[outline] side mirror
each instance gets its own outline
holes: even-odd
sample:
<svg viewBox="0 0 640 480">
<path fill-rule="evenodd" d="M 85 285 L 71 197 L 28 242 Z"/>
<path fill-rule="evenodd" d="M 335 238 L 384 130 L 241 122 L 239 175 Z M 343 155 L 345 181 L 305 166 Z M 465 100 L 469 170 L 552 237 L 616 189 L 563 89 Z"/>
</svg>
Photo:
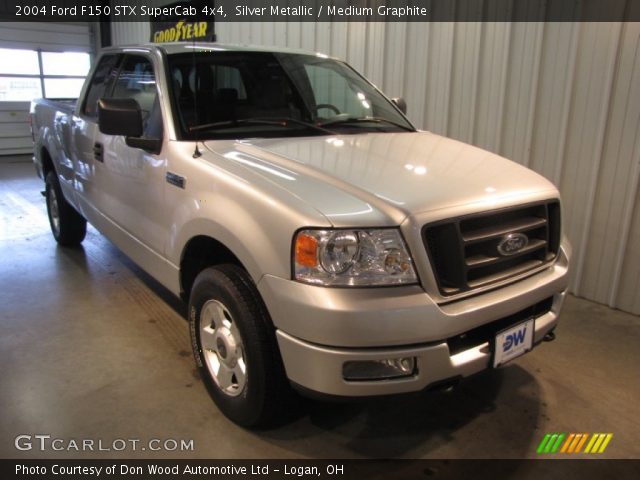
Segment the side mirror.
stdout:
<svg viewBox="0 0 640 480">
<path fill-rule="evenodd" d="M 143 132 L 142 112 L 137 101 L 130 98 L 101 98 L 98 103 L 98 125 L 100 132 L 110 135 L 125 136 L 125 141 L 127 145 L 133 148 L 139 148 L 156 154 L 160 153 L 162 145 L 162 139 L 148 138 L 142 138 Z"/>
<path fill-rule="evenodd" d="M 136 100 L 129 98 L 101 98 L 98 103 L 98 124 L 100 132 L 110 135 L 121 135 L 127 137 L 139 137 L 143 134 L 142 119 L 142 115 L 140 107 Z"/>
<path fill-rule="evenodd" d="M 392 97 L 392 102 L 399 108 L 402 113 L 406 115 L 407 111 L 407 106 L 405 100 L 401 97 L 394 97 L 393 99 Z"/>
</svg>

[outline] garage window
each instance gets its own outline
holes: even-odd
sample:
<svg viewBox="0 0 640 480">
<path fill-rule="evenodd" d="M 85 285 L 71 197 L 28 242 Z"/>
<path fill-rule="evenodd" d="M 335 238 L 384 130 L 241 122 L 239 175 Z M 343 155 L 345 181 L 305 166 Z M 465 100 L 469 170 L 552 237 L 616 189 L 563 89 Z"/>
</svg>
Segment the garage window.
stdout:
<svg viewBox="0 0 640 480">
<path fill-rule="evenodd" d="M 78 98 L 84 79 L 90 67 L 90 57 L 88 53 L 74 52 L 50 52 L 39 50 L 0 49 L 0 101 L 30 101 L 36 98 Z"/>
</svg>

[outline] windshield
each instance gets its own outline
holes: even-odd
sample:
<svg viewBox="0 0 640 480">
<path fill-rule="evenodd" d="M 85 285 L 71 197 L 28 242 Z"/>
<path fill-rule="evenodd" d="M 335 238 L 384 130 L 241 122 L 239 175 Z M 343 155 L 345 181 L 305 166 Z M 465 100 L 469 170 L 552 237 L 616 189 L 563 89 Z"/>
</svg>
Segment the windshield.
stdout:
<svg viewBox="0 0 640 480">
<path fill-rule="evenodd" d="M 345 63 L 319 56 L 287 53 L 215 51 L 207 50 L 168 56 L 170 82 L 173 86 L 172 98 L 175 117 L 183 139 L 238 139 L 256 137 L 276 137 L 385 132 L 414 131 L 413 127 L 386 98 Z"/>
</svg>

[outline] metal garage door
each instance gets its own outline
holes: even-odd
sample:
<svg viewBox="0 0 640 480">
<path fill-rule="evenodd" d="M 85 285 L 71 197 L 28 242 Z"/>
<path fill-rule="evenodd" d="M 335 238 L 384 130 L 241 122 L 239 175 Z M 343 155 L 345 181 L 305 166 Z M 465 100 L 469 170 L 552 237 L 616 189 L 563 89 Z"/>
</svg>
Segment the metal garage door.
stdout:
<svg viewBox="0 0 640 480">
<path fill-rule="evenodd" d="M 90 23 L 17 22 L 0 22 L 0 48 L 23 49 L 62 52 L 72 51 L 93 53 L 94 49 L 92 30 Z M 32 150 L 32 142 L 27 121 L 30 102 L 26 101 L 0 101 L 0 155 L 21 154 L 29 154 Z"/>
</svg>

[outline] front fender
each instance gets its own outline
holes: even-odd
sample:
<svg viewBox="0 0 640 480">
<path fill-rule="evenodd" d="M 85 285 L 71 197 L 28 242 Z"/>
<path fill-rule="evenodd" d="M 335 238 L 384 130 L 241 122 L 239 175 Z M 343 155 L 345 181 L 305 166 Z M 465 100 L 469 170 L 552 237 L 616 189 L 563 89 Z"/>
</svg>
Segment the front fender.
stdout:
<svg viewBox="0 0 640 480">
<path fill-rule="evenodd" d="M 207 218 L 195 218 L 184 224 L 172 239 L 173 246 L 169 258 L 179 268 L 186 248 L 190 240 L 199 236 L 209 237 L 221 243 L 235 255 L 249 273 L 256 283 L 262 276 L 262 269 L 261 264 L 256 257 L 256 253 L 249 250 L 238 234 L 230 230 L 219 223 Z M 276 256 L 276 248 L 266 237 L 263 233 L 258 232 L 253 238 L 261 245 L 260 252 L 266 256 L 272 258 Z"/>
<path fill-rule="evenodd" d="M 197 236 L 208 236 L 223 244 L 238 258 L 256 283 L 266 274 L 289 279 L 291 272 L 290 258 L 293 233 L 302 226 L 330 226 L 330 222 L 317 210 L 300 198 L 261 175 L 241 164 L 208 152 L 201 157 L 193 158 L 192 154 L 194 146 L 187 143 L 177 142 L 171 145 L 173 160 L 169 162 L 168 170 L 181 176 L 186 180 L 182 189 L 172 185 L 165 187 L 165 200 L 170 209 L 168 226 L 169 233 L 165 247 L 165 255 L 170 262 L 179 267 L 185 247 L 191 239 Z"/>
<path fill-rule="evenodd" d="M 290 276 L 290 259 L 293 234 L 302 225 L 318 225 L 318 218 L 312 219 L 273 199 L 262 198 L 260 203 L 252 202 L 252 194 L 239 198 L 232 194 L 217 193 L 213 191 L 180 204 L 174 213 L 174 221 L 171 227 L 166 249 L 168 260 L 179 267 L 186 246 L 191 239 L 198 236 L 208 236 L 223 244 L 238 258 L 256 283 L 267 273 L 286 279 Z"/>
</svg>

